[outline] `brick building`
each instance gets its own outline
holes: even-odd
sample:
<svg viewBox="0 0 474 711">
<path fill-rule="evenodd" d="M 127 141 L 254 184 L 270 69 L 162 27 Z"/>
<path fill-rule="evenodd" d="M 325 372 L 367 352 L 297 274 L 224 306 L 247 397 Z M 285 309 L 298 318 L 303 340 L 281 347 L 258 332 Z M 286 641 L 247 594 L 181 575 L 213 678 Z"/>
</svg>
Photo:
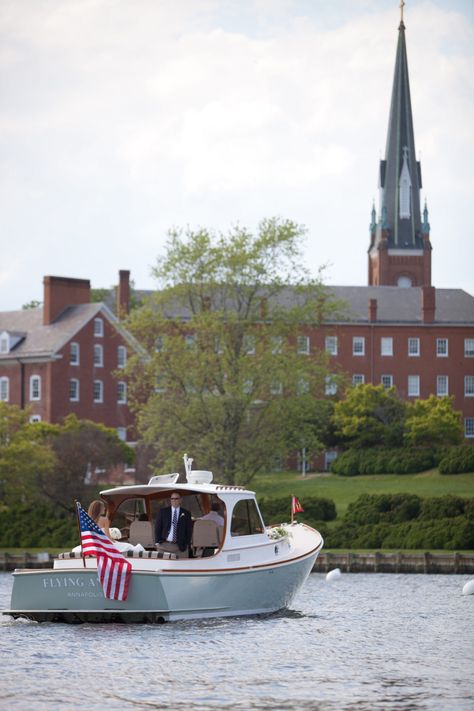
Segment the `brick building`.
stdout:
<svg viewBox="0 0 474 711">
<path fill-rule="evenodd" d="M 120 378 L 120 369 L 124 367 L 129 353 L 142 350 L 135 340 L 122 326 L 110 309 L 104 303 L 91 303 L 90 284 L 88 280 L 46 276 L 44 280 L 44 296 L 43 307 L 9 312 L 0 312 L 0 400 L 23 407 L 30 406 L 32 421 L 59 422 L 71 412 L 79 418 L 92 420 L 116 429 L 120 437 L 126 441 L 134 440 L 133 419 L 127 404 L 127 388 L 125 380 Z M 117 298 L 117 312 L 123 313 L 123 304 L 128 303 L 128 272 L 121 272 Z"/>
</svg>

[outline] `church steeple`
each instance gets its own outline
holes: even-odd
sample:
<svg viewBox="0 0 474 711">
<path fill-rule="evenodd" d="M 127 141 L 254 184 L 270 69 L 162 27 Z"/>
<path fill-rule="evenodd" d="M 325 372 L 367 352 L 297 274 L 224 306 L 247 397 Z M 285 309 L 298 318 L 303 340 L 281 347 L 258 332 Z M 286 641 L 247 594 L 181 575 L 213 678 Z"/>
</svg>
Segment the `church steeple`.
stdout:
<svg viewBox="0 0 474 711">
<path fill-rule="evenodd" d="M 427 260 L 431 261 L 429 235 L 423 232 L 420 207 L 421 167 L 416 158 L 414 134 L 403 11 L 405 3 L 401 0 L 400 5 L 401 13 L 388 127 L 385 157 L 380 163 L 379 184 L 380 191 L 379 220 L 374 238 L 369 248 L 369 284 L 418 285 L 425 284 L 431 268 L 423 263 Z"/>
</svg>

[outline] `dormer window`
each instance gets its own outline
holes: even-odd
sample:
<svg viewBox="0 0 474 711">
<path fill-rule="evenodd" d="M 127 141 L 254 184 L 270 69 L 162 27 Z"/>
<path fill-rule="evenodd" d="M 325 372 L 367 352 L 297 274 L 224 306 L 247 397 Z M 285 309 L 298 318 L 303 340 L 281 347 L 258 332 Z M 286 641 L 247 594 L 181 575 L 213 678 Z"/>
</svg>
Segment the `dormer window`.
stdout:
<svg viewBox="0 0 474 711">
<path fill-rule="evenodd" d="M 4 333 L 1 334 L 0 339 L 0 353 L 8 353 L 10 349 L 10 340 L 8 334 L 4 332 Z"/>
<path fill-rule="evenodd" d="M 94 336 L 97 337 L 103 337 L 104 333 L 104 322 L 102 318 L 95 318 L 94 321 Z"/>
<path fill-rule="evenodd" d="M 3 354 L 9 353 L 13 348 L 25 338 L 26 333 L 14 332 L 10 332 L 6 330 L 0 333 L 0 353 Z"/>
</svg>

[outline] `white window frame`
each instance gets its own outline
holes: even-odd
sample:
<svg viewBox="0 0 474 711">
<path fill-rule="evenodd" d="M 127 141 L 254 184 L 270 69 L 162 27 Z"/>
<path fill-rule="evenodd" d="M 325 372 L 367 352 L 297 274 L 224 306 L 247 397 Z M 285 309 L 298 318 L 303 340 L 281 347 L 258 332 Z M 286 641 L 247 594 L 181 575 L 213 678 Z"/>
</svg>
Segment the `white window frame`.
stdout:
<svg viewBox="0 0 474 711">
<path fill-rule="evenodd" d="M 93 361 L 94 367 L 103 367 L 104 363 L 104 350 L 102 344 L 94 344 L 93 349 Z"/>
<path fill-rule="evenodd" d="M 325 351 L 333 356 L 338 356 L 338 336 L 325 336 Z"/>
<path fill-rule="evenodd" d="M 29 422 L 33 424 L 36 423 L 41 422 L 42 418 L 41 419 L 41 415 L 37 414 L 32 414 L 29 419 Z"/>
<path fill-rule="evenodd" d="M 32 374 L 29 379 L 29 401 L 41 401 L 41 391 L 42 389 L 41 376 L 37 374 Z"/>
<path fill-rule="evenodd" d="M 250 335 L 246 334 L 248 335 L 244 335 L 243 342 L 243 348 L 245 355 L 255 355 L 256 351 L 256 338 L 254 335 Z"/>
<path fill-rule="evenodd" d="M 1 376 L 3 377 L 0 377 L 0 401 L 5 402 L 9 402 L 9 390 L 10 386 L 9 377 L 5 376 Z"/>
<path fill-rule="evenodd" d="M 467 357 L 474 357 L 474 338 L 465 338 L 464 341 L 464 356 Z"/>
<path fill-rule="evenodd" d="M 94 337 L 103 337 L 104 335 L 104 320 L 98 317 L 94 319 Z"/>
<path fill-rule="evenodd" d="M 3 333 L 0 337 L 0 353 L 7 354 L 10 350 L 10 339 L 8 334 L 7 333 Z"/>
<path fill-rule="evenodd" d="M 329 396 L 336 395 L 337 393 L 338 385 L 336 380 L 335 380 L 333 375 L 329 375 L 325 377 L 325 395 Z"/>
<path fill-rule="evenodd" d="M 102 380 L 97 379 L 93 381 L 93 403 L 104 403 L 104 384 Z"/>
<path fill-rule="evenodd" d="M 80 344 L 76 342 L 70 342 L 70 354 L 69 365 L 76 366 L 80 365 Z"/>
<path fill-rule="evenodd" d="M 118 438 L 122 441 L 126 442 L 127 438 L 127 428 L 125 427 L 117 427 L 116 430 Z"/>
<path fill-rule="evenodd" d="M 271 349 L 272 355 L 278 355 L 282 353 L 283 344 L 284 340 L 282 336 L 272 336 L 271 339 Z"/>
<path fill-rule="evenodd" d="M 467 397 L 474 397 L 474 375 L 465 375 L 464 378 L 464 396 Z"/>
<path fill-rule="evenodd" d="M 407 380 L 407 397 L 420 397 L 420 375 L 412 374 L 413 375 L 408 375 Z"/>
<path fill-rule="evenodd" d="M 464 434 L 465 438 L 474 438 L 474 417 L 468 417 L 464 419 Z"/>
<path fill-rule="evenodd" d="M 352 340 L 352 355 L 354 356 L 361 357 L 365 356 L 365 337 L 361 336 L 354 336 Z"/>
<path fill-rule="evenodd" d="M 352 385 L 355 386 L 362 384 L 365 384 L 365 375 L 363 374 L 353 374 L 352 377 Z"/>
<path fill-rule="evenodd" d="M 393 337 L 381 337 L 380 348 L 380 353 L 382 357 L 393 357 Z"/>
<path fill-rule="evenodd" d="M 449 395 L 449 376 L 445 375 L 438 375 L 436 383 L 436 393 L 438 397 L 444 397 Z"/>
<path fill-rule="evenodd" d="M 127 402 L 127 383 L 124 381 L 118 381 L 117 386 L 117 403 L 120 404 L 126 404 Z"/>
<path fill-rule="evenodd" d="M 154 347 L 155 352 L 160 353 L 163 351 L 164 341 L 164 337 L 160 335 L 156 337 Z"/>
<path fill-rule="evenodd" d="M 393 387 L 393 375 L 389 374 L 385 374 L 381 375 L 381 384 L 385 387 L 383 388 L 387 390 Z M 388 386 L 384 381 L 384 379 L 389 379 L 390 384 Z"/>
<path fill-rule="evenodd" d="M 80 402 L 80 382 L 78 378 L 73 378 L 69 380 L 69 402 Z M 75 392 L 72 394 L 73 387 Z"/>
<path fill-rule="evenodd" d="M 300 378 L 297 383 L 297 394 L 300 395 L 308 394 L 310 391 L 310 384 L 308 380 L 304 378 Z"/>
<path fill-rule="evenodd" d="M 408 345 L 408 357 L 420 357 L 420 337 L 409 337 L 407 347 Z"/>
<path fill-rule="evenodd" d="M 252 393 L 254 385 L 253 383 L 253 379 L 249 378 L 245 378 L 243 382 L 242 387 L 243 392 L 245 395 L 249 395 Z"/>
<path fill-rule="evenodd" d="M 281 381 L 273 380 L 270 386 L 270 394 L 275 395 L 282 395 L 283 393 L 283 385 Z"/>
<path fill-rule="evenodd" d="M 310 355 L 310 337 L 306 335 L 297 336 L 297 353 L 301 355 Z"/>
<path fill-rule="evenodd" d="M 447 338 L 436 338 L 436 357 L 449 357 L 449 342 Z"/>
<path fill-rule="evenodd" d="M 126 367 L 127 361 L 127 348 L 123 345 L 119 345 L 117 348 L 117 367 L 121 369 Z"/>
<path fill-rule="evenodd" d="M 195 335 L 191 334 L 187 334 L 184 338 L 185 342 L 185 346 L 190 349 L 194 348 L 196 344 L 196 339 Z"/>
</svg>

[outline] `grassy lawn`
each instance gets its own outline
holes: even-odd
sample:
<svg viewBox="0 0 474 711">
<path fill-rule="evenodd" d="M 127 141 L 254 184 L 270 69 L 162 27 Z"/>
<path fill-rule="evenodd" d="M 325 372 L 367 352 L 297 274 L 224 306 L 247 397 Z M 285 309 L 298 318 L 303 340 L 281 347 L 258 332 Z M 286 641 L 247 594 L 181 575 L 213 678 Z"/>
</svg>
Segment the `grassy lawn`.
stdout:
<svg viewBox="0 0 474 711">
<path fill-rule="evenodd" d="M 385 493 L 412 493 L 424 498 L 441 496 L 451 494 L 466 498 L 474 496 L 474 473 L 443 476 L 436 469 L 412 475 L 371 475 L 352 477 L 343 477 L 330 474 L 308 474 L 304 477 L 294 472 L 265 474 L 254 478 L 248 487 L 256 492 L 258 497 L 275 498 L 294 495 L 298 497 L 304 508 L 304 496 L 316 496 L 331 499 L 335 502 L 339 519 L 345 512 L 348 504 L 364 493 L 374 494 Z"/>
</svg>

